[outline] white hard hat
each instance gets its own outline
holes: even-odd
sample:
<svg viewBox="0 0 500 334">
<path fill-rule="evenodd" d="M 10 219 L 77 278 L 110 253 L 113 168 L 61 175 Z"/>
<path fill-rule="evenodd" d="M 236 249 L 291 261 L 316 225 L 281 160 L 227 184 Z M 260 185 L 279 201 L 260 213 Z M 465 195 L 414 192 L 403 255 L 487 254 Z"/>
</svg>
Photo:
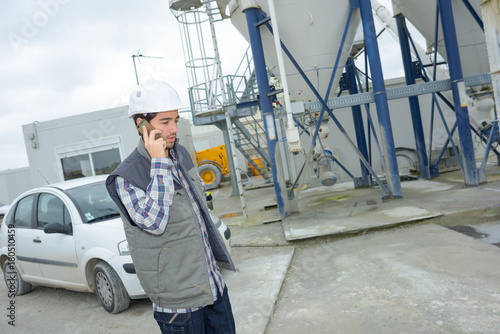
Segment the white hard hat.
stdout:
<svg viewBox="0 0 500 334">
<path fill-rule="evenodd" d="M 149 80 L 135 87 L 130 96 L 128 116 L 131 117 L 136 114 L 145 114 L 176 110 L 180 109 L 184 107 L 181 102 L 177 93 L 173 87 L 164 81 L 154 80 Z"/>
</svg>

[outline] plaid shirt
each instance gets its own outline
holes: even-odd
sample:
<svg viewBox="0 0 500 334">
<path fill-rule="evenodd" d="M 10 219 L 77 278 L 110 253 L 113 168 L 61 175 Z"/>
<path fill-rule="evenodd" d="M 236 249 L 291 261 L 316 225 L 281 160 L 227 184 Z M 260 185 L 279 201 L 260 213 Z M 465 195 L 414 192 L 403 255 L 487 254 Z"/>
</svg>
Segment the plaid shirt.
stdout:
<svg viewBox="0 0 500 334">
<path fill-rule="evenodd" d="M 170 215 L 170 208 L 173 202 L 174 188 L 174 179 L 185 188 L 190 199 L 198 224 L 202 238 L 207 264 L 210 288 L 214 301 L 217 299 L 217 288 L 222 296 L 225 284 L 209 244 L 205 223 L 202 217 L 199 205 L 195 199 L 184 176 L 179 172 L 178 165 L 174 152 L 172 152 L 173 159 L 169 158 L 152 158 L 150 174 L 152 180 L 145 191 L 134 186 L 122 177 L 117 177 L 115 183 L 118 194 L 122 202 L 133 221 L 144 230 L 153 234 L 161 234 L 165 231 Z M 153 304 L 154 311 L 168 313 L 187 313 L 199 310 L 203 307 L 173 309 L 161 308 Z"/>
</svg>

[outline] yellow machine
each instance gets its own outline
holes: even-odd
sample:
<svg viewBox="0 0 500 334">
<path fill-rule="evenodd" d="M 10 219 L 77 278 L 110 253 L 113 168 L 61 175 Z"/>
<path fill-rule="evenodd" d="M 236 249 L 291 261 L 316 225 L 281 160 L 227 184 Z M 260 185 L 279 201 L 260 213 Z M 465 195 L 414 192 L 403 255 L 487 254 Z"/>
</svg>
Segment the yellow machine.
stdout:
<svg viewBox="0 0 500 334">
<path fill-rule="evenodd" d="M 222 180 L 222 176 L 229 174 L 229 171 L 227 155 L 225 145 L 220 145 L 220 146 L 196 152 L 196 156 L 198 168 L 198 172 L 206 186 L 207 190 L 218 188 Z"/>
</svg>

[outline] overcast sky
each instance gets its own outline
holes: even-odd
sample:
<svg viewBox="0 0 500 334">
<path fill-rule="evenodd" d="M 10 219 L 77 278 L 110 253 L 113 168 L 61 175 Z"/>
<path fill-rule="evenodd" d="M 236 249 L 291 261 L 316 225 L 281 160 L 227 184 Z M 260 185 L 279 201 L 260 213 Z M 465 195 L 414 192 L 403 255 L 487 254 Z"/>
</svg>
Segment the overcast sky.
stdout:
<svg viewBox="0 0 500 334">
<path fill-rule="evenodd" d="M 132 56 L 140 49 L 144 55 L 163 56 L 164 60 L 142 59 L 142 65 L 138 63 L 138 72 L 141 79 L 147 77 L 154 72 L 156 77 L 168 81 L 179 91 L 181 98 L 187 103 L 187 79 L 178 24 L 170 10 L 168 0 L 150 0 L 146 1 L 128 0 L 112 1 L 82 0 L 3 0 L 0 15 L 0 51 L 2 58 L 0 65 L 0 123 L 2 127 L 0 134 L 0 171 L 29 166 L 21 126 L 36 121 L 45 121 L 62 117 L 120 106 L 127 105 L 129 94 L 136 84 Z M 246 43 L 229 22 L 216 24 L 223 68 L 235 58 L 239 62 L 246 48 Z"/>
<path fill-rule="evenodd" d="M 131 0 L 109 1 L 85 0 L 3 0 L 0 15 L 1 36 L 0 47 L 2 58 L 0 65 L 0 122 L 3 126 L 0 132 L 0 171 L 5 169 L 27 167 L 28 161 L 21 126 L 36 121 L 42 121 L 119 106 L 128 105 L 128 95 L 136 84 L 132 56 L 139 48 L 144 55 L 163 56 L 164 60 L 142 58 L 142 65 L 137 63 L 139 75 L 145 78 L 154 70 L 156 76 L 173 84 L 187 103 L 187 79 L 178 24 L 170 10 L 168 0 L 135 1 Z M 229 40 L 236 48 L 230 48 L 241 60 L 246 43 L 228 22 L 221 44 Z"/>
</svg>

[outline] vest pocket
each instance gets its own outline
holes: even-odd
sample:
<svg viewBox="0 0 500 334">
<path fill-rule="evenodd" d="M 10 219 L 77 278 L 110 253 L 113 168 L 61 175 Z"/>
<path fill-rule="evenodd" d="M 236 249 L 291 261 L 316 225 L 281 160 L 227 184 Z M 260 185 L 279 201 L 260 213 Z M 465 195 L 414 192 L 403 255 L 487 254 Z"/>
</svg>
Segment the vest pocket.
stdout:
<svg viewBox="0 0 500 334">
<path fill-rule="evenodd" d="M 169 225 L 178 223 L 190 218 L 194 217 L 194 214 L 190 199 L 187 194 L 185 189 L 180 189 L 175 191 L 172 204 L 170 208 L 170 215 L 169 220 L 167 224 L 167 229 L 168 231 Z"/>
<path fill-rule="evenodd" d="M 211 294 L 208 283 L 204 254 L 202 250 L 194 245 L 199 244 L 199 238 L 197 234 L 180 240 L 169 241 L 166 246 L 161 251 L 158 260 L 158 282 L 160 298 L 168 303 L 180 305 L 185 302 L 195 299 L 205 294 Z M 202 305 L 186 305 L 185 307 L 194 307 Z"/>
</svg>

